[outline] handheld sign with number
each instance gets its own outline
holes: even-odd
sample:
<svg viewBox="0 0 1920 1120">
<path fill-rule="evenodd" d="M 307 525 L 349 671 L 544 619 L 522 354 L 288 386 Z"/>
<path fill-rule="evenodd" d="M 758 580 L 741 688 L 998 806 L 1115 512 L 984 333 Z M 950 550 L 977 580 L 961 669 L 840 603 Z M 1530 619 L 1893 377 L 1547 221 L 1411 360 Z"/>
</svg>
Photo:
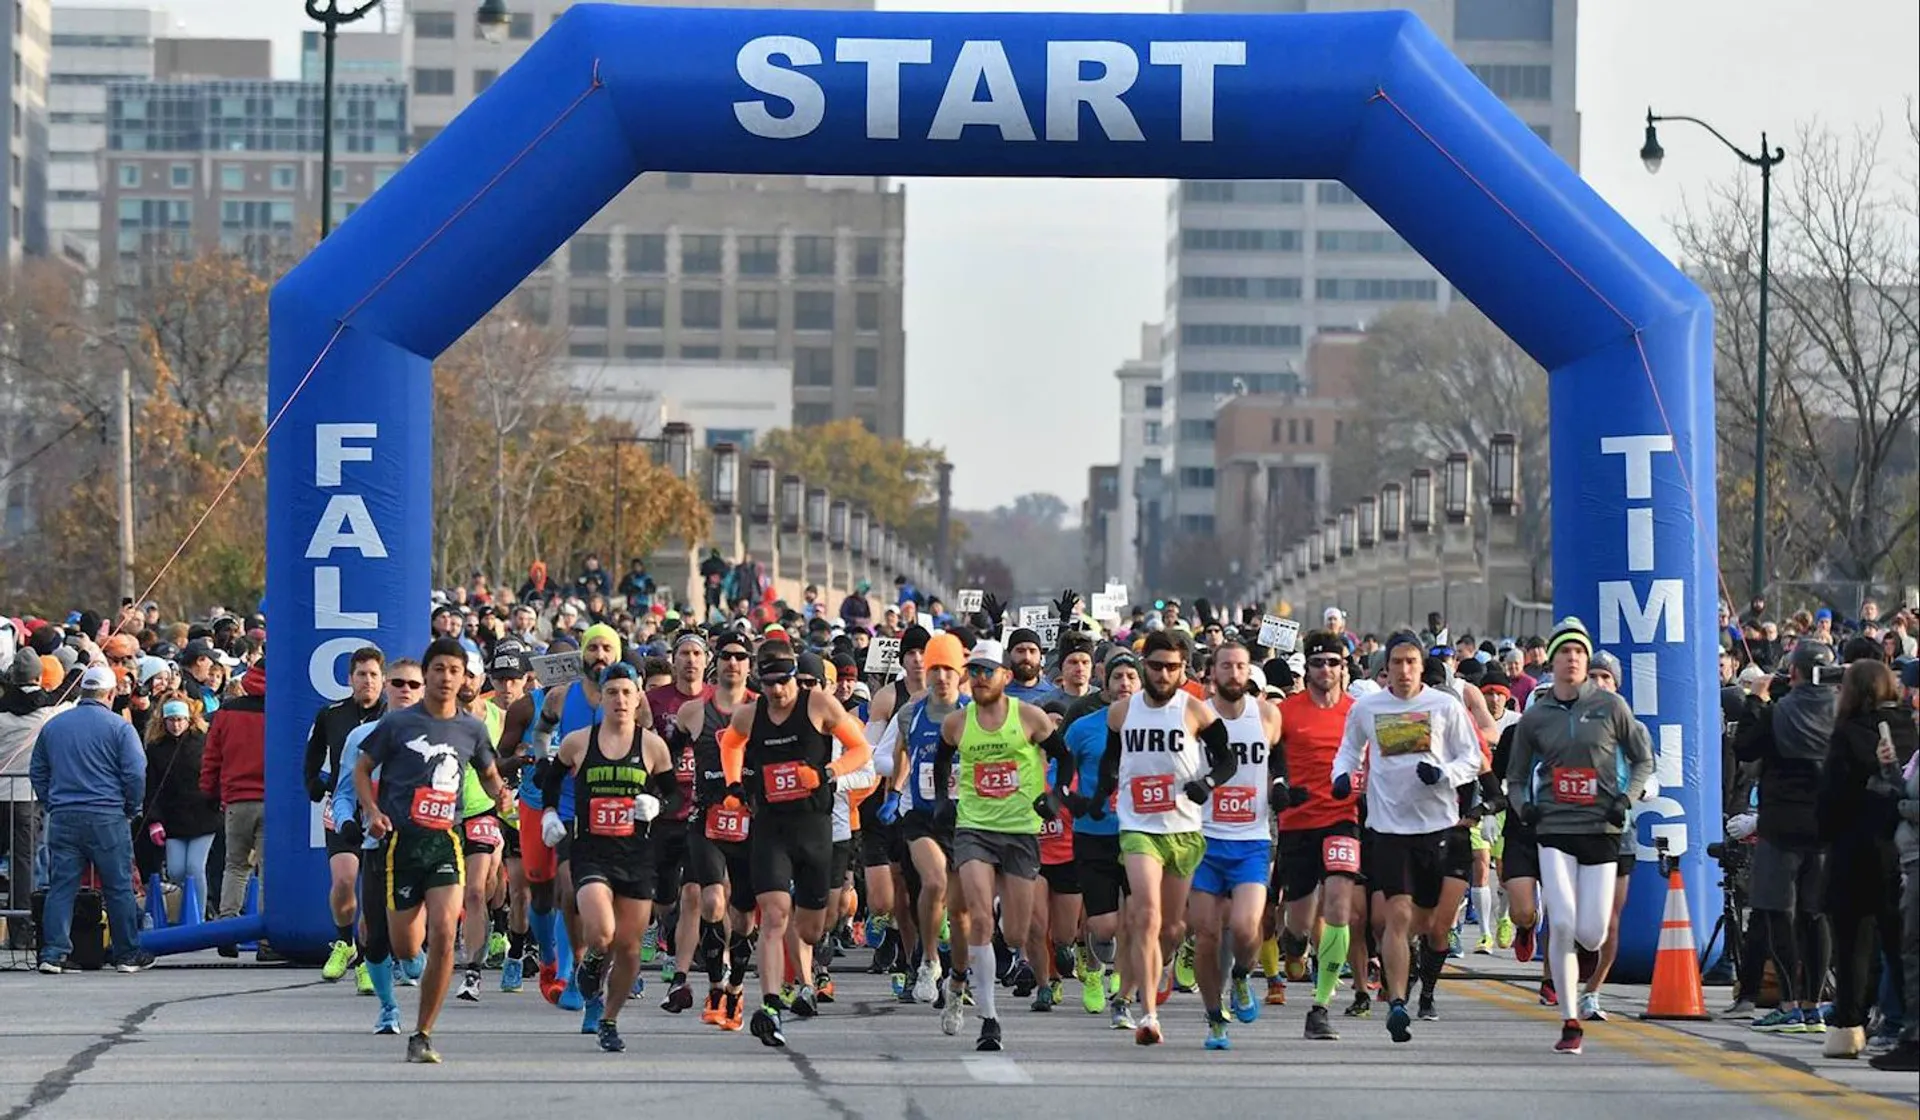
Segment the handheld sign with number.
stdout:
<svg viewBox="0 0 1920 1120">
<path fill-rule="evenodd" d="M 1296 621 L 1269 614 L 1263 616 L 1257 640 L 1258 644 L 1272 649 L 1281 654 L 1292 653 L 1296 647 L 1300 626 Z"/>
<path fill-rule="evenodd" d="M 1125 604 L 1128 600 L 1128 589 L 1127 584 L 1109 581 L 1104 588 L 1104 593 L 1113 601 L 1120 604 Z"/>
<path fill-rule="evenodd" d="M 1051 618 L 1040 621 L 1033 628 L 1040 637 L 1043 650 L 1050 651 L 1057 648 L 1061 624 L 1060 620 Z"/>
<path fill-rule="evenodd" d="M 1036 628 L 1051 617 L 1050 608 L 1043 606 L 1024 606 L 1019 608 L 1018 615 L 1018 626 L 1025 628 Z"/>
<path fill-rule="evenodd" d="M 877 637 L 872 639 L 868 649 L 864 667 L 866 672 L 886 676 L 891 675 L 899 664 L 900 642 L 899 638 Z"/>
<path fill-rule="evenodd" d="M 583 675 L 580 651 L 570 651 L 557 654 L 538 655 L 531 658 L 531 666 L 536 679 L 543 688 L 551 688 L 564 685 L 578 679 Z"/>
<path fill-rule="evenodd" d="M 1124 606 L 1124 598 L 1117 598 L 1105 592 L 1090 596 L 1089 612 L 1094 619 L 1105 621 L 1117 621 Z"/>
<path fill-rule="evenodd" d="M 981 610 L 983 603 L 983 591 L 979 589 L 962 589 L 957 592 L 956 598 L 957 610 L 961 615 L 970 615 Z"/>
</svg>

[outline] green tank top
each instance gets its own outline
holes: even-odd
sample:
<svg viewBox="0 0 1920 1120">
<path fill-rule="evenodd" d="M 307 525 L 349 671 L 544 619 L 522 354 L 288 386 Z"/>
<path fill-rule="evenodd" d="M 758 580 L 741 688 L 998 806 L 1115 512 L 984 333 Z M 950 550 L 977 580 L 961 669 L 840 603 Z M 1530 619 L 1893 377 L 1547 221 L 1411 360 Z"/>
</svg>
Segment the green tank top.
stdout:
<svg viewBox="0 0 1920 1120">
<path fill-rule="evenodd" d="M 460 815 L 463 820 L 489 812 L 495 811 L 495 800 L 486 792 L 476 770 L 471 766 L 463 767 L 463 777 L 460 804 Z M 490 740 L 497 750 L 504 727 L 505 712 L 489 700 L 484 707 L 483 721 L 487 729 Z"/>
<path fill-rule="evenodd" d="M 1042 756 L 1021 727 L 1020 702 L 1008 696 L 1007 714 L 1001 727 L 989 732 L 978 723 L 979 705 L 966 707 L 965 725 L 958 751 L 959 784 L 956 826 L 1000 833 L 1038 835 L 1042 822 L 1032 803 L 1045 789 L 1045 768 Z"/>
</svg>

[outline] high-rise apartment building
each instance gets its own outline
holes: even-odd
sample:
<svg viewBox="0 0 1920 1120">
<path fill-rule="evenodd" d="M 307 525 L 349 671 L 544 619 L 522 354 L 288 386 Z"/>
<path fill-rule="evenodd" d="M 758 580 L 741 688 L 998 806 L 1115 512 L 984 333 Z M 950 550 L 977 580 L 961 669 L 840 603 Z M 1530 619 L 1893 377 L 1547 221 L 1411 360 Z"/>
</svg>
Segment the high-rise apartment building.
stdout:
<svg viewBox="0 0 1920 1120">
<path fill-rule="evenodd" d="M 1175 184 L 1169 209 L 1167 331 L 1163 370 L 1172 403 L 1170 533 L 1208 537 L 1216 535 L 1216 413 L 1234 397 L 1252 394 L 1316 394 L 1304 361 L 1308 346 L 1320 332 L 1360 329 L 1387 307 L 1408 302 L 1441 308 L 1460 297 L 1438 273 L 1339 182 L 1190 181 Z M 1347 11 L 1391 6 L 1413 10 L 1498 95 L 1568 162 L 1578 166 L 1579 120 L 1574 108 L 1576 0 L 1408 0 L 1390 5 L 1339 0 L 1183 0 L 1186 13 L 1265 13 Z"/>
<path fill-rule="evenodd" d="M 1166 401 L 1162 373 L 1162 326 L 1156 323 L 1142 325 L 1139 355 L 1122 363 L 1115 372 L 1120 394 L 1120 450 L 1115 482 L 1119 494 L 1106 529 L 1104 578 L 1110 577 L 1133 588 L 1150 589 L 1158 577 L 1158 549 L 1152 545 L 1162 530 L 1166 459 L 1172 444 L 1164 422 Z"/>
<path fill-rule="evenodd" d="M 904 427 L 904 334 L 902 311 L 905 195 L 883 178 L 649 173 L 619 195 L 521 288 L 530 316 L 566 328 L 573 358 L 779 362 L 792 368 L 795 424 L 810 425 L 852 416 L 882 436 L 901 437 Z M 506 41 L 488 44 L 478 33 L 473 0 L 416 0 L 408 6 L 413 42 L 411 118 L 416 148 L 428 142 L 474 97 L 483 92 L 569 5 L 559 0 L 515 0 Z M 808 7 L 869 9 L 873 0 L 812 0 Z M 748 0 L 675 0 L 676 6 L 755 6 Z"/>
<path fill-rule="evenodd" d="M 100 208 L 103 261 L 113 263 L 115 283 L 140 284 L 146 263 L 154 257 L 217 248 L 242 255 L 264 269 L 290 256 L 301 241 L 318 233 L 323 92 L 317 83 L 250 80 L 190 82 L 129 81 L 109 83 Z M 410 135 L 405 86 L 396 83 L 336 84 L 333 175 L 335 220 L 342 221 L 404 163 Z"/>
<path fill-rule="evenodd" d="M 0 166 L 6 203 L 0 206 L 0 239 L 8 265 L 17 264 L 22 257 L 44 255 L 48 250 L 47 209 L 49 143 L 48 103 L 52 21 L 50 0 L 14 0 L 10 15 L 0 16 L 0 59 L 10 59 L 9 79 L 6 84 L 8 152 L 5 164 Z"/>
<path fill-rule="evenodd" d="M 50 251 L 85 269 L 97 263 L 100 221 L 101 154 L 108 147 L 107 88 L 112 81 L 145 80 L 155 77 L 155 42 L 166 32 L 166 14 L 156 9 L 60 7 L 52 10 L 52 58 L 49 92 L 49 185 L 48 218 Z"/>
</svg>

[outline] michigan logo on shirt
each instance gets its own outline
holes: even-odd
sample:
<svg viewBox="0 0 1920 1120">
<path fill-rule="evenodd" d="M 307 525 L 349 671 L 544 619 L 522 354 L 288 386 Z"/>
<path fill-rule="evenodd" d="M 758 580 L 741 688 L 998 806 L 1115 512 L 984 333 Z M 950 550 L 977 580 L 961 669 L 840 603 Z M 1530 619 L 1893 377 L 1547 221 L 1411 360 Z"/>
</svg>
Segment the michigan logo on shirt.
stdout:
<svg viewBox="0 0 1920 1120">
<path fill-rule="evenodd" d="M 1389 757 L 1426 752 L 1430 749 L 1432 739 L 1431 714 L 1423 710 L 1379 715 L 1375 717 L 1375 740 L 1382 754 Z"/>
</svg>

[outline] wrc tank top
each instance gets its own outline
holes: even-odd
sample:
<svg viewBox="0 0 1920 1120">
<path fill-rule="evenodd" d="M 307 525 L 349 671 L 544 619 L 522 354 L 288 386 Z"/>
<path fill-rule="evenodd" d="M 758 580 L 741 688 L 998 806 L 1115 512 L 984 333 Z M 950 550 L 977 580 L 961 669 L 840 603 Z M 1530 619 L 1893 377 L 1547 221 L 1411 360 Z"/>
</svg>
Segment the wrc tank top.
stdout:
<svg viewBox="0 0 1920 1120">
<path fill-rule="evenodd" d="M 1184 796 L 1183 785 L 1206 772 L 1199 745 L 1187 733 L 1187 705 L 1196 701 L 1184 691 L 1178 691 L 1161 707 L 1152 707 L 1144 690 L 1130 698 L 1121 734 L 1122 745 L 1117 796 L 1120 830 L 1159 834 L 1198 832 L 1202 827 L 1202 807 Z"/>
<path fill-rule="evenodd" d="M 1237 759 L 1237 769 L 1232 777 L 1213 791 L 1212 796 L 1203 808 L 1203 833 L 1208 839 L 1257 841 L 1271 839 L 1271 810 L 1268 795 L 1268 746 L 1258 706 L 1250 695 L 1243 700 L 1244 708 L 1239 716 L 1229 718 L 1216 710 L 1228 733 L 1229 744 Z"/>
</svg>

